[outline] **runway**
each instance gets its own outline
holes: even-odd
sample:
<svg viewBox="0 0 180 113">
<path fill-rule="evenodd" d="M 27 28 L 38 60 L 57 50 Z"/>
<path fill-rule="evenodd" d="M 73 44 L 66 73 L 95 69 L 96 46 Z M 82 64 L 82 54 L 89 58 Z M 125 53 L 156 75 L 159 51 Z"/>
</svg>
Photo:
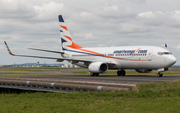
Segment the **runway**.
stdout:
<svg viewBox="0 0 180 113">
<path fill-rule="evenodd" d="M 20 75 L 20 78 L 38 79 L 47 80 L 52 80 L 50 81 L 57 80 L 63 80 L 80 81 L 96 81 L 103 82 L 126 83 L 132 84 L 143 83 L 154 83 L 171 82 L 176 80 L 180 80 L 180 75 L 178 76 L 168 75 L 161 77 L 159 77 L 155 75 L 128 75 L 124 76 L 110 75 L 101 75 L 100 73 L 100 76 L 91 76 L 87 74 L 74 74 L 74 72 L 83 71 L 89 71 L 86 69 L 62 69 L 58 71 L 24 71 L 22 72 L 25 73 L 31 73 L 31 74 L 31 75 Z M 13 73 L 14 71 L 0 71 L 2 73 L 8 73 L 12 72 Z M 173 71 L 180 72 L 180 70 L 175 70 Z M 22 71 L 15 71 L 17 73 Z M 41 75 L 36 75 L 36 74 L 40 74 Z M 32 73 L 34 73 L 34 75 L 33 76 Z"/>
<path fill-rule="evenodd" d="M 0 76 L 0 82 L 1 80 L 0 87 L 3 88 L 17 89 L 24 90 L 42 91 L 55 92 L 63 92 L 84 91 L 114 91 L 120 91 L 125 90 L 123 91 L 128 91 L 132 90 L 132 88 L 138 84 L 149 83 L 153 83 L 172 82 L 178 80 L 180 80 L 180 75 L 172 76 L 174 75 L 168 75 L 161 77 L 159 77 L 155 75 L 128 75 L 124 76 L 110 75 L 101 74 L 98 76 L 91 76 L 87 74 L 76 74 L 73 72 L 83 71 L 87 72 L 89 70 L 85 69 L 60 69 L 62 70 L 50 71 L 0 71 L 0 73 L 12 73 L 12 77 L 11 75 L 5 76 L 7 75 Z M 174 71 L 179 72 L 179 69 Z M 22 75 L 18 73 L 22 73 L 24 73 Z M 13 75 L 15 73 L 17 73 L 18 74 Z"/>
<path fill-rule="evenodd" d="M 125 76 L 109 75 L 91 76 L 86 74 L 87 75 L 79 74 L 75 74 L 72 72 L 83 71 L 87 71 L 87 69 L 75 69 L 77 70 L 71 69 L 63 69 L 59 71 L 55 71 L 37 72 L 40 73 L 44 73 L 48 74 L 57 73 L 55 74 L 59 73 L 59 75 L 25 75 L 20 77 L 25 78 L 34 78 L 41 79 L 58 80 L 73 80 L 78 81 L 76 80 L 85 81 L 97 81 L 106 82 L 123 83 L 128 83 L 132 84 L 143 83 L 154 83 L 171 82 L 176 80 L 180 80 L 180 76 L 175 76 L 171 75 L 160 77 L 159 77 L 155 75 L 127 75 Z M 179 70 L 175 70 L 178 72 L 179 72 Z"/>
<path fill-rule="evenodd" d="M 89 75 L 33 75 L 35 76 L 31 75 L 27 76 L 29 75 L 25 76 L 20 77 L 22 78 L 34 78 L 41 79 L 58 80 L 73 80 L 90 81 L 99 81 L 108 82 L 112 82 L 131 83 L 135 84 L 140 83 L 154 83 L 171 82 L 176 80 L 180 80 L 180 76 L 167 76 L 159 77 L 155 76 L 141 75 L 128 75 L 124 76 L 110 75 L 102 75 L 93 77 Z"/>
</svg>

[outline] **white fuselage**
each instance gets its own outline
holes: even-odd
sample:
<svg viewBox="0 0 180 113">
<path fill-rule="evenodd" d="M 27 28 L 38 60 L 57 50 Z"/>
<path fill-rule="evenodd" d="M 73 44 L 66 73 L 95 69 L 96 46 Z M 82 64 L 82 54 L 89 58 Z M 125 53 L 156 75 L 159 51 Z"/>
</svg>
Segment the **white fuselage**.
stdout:
<svg viewBox="0 0 180 113">
<path fill-rule="evenodd" d="M 120 47 L 104 47 L 88 48 L 84 48 L 80 50 L 78 50 L 66 51 L 64 56 L 65 58 L 69 58 L 89 60 L 107 63 L 112 63 L 116 64 L 115 68 L 114 66 L 109 67 L 109 69 L 153 69 L 168 68 L 172 66 L 176 61 L 176 58 L 171 54 L 169 50 L 160 47 L 152 46 L 122 46 Z M 87 67 L 87 65 L 82 62 L 72 62 L 72 63 L 81 67 Z M 99 55 L 95 53 L 100 53 L 103 55 Z"/>
</svg>

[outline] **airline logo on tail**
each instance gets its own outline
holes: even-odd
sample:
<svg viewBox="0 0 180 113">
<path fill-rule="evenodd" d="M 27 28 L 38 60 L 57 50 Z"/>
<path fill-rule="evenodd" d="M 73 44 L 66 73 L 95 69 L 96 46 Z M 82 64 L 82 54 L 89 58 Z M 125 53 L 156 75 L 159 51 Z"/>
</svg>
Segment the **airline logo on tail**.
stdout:
<svg viewBox="0 0 180 113">
<path fill-rule="evenodd" d="M 65 24 L 64 19 L 63 21 L 62 15 L 59 15 L 59 19 L 60 25 L 58 26 L 60 26 L 61 40 L 62 45 L 63 49 L 63 50 L 68 47 L 72 49 L 81 49 L 82 47 L 75 43 L 74 42 L 72 39 L 68 29 L 66 25 Z"/>
</svg>

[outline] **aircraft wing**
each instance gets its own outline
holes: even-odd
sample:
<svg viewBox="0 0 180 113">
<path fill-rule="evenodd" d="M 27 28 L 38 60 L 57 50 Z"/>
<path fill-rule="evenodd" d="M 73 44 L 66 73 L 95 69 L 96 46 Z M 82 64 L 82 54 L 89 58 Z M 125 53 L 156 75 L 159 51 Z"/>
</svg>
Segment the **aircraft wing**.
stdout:
<svg viewBox="0 0 180 113">
<path fill-rule="evenodd" d="M 64 54 L 64 52 L 54 51 L 41 49 L 31 48 L 27 48 L 32 50 L 43 51 L 48 52 L 57 53 Z"/>
<path fill-rule="evenodd" d="M 72 61 L 79 62 L 84 62 L 88 63 L 95 62 L 91 60 L 78 59 L 68 58 L 59 58 L 51 57 L 37 56 L 25 55 L 21 55 L 13 54 L 10 50 L 6 42 L 4 41 L 5 44 L 10 55 L 15 56 L 28 57 L 40 58 L 51 59 L 56 59 L 57 61 L 61 61 L 62 62 L 64 60 Z M 47 51 L 45 50 L 39 50 L 42 51 Z M 49 52 L 53 52 L 48 50 L 47 50 Z"/>
</svg>

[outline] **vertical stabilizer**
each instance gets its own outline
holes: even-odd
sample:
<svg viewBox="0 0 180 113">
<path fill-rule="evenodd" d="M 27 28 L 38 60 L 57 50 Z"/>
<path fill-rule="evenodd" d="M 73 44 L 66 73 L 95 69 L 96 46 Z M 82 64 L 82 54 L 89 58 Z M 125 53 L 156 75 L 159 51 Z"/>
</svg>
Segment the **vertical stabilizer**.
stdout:
<svg viewBox="0 0 180 113">
<path fill-rule="evenodd" d="M 62 50 L 71 49 L 78 49 L 83 48 L 75 43 L 74 42 L 72 39 L 72 38 L 68 29 L 66 25 L 62 16 L 63 15 L 59 15 L 58 17 L 59 21 L 59 25 L 60 29 L 61 40 Z"/>
</svg>

